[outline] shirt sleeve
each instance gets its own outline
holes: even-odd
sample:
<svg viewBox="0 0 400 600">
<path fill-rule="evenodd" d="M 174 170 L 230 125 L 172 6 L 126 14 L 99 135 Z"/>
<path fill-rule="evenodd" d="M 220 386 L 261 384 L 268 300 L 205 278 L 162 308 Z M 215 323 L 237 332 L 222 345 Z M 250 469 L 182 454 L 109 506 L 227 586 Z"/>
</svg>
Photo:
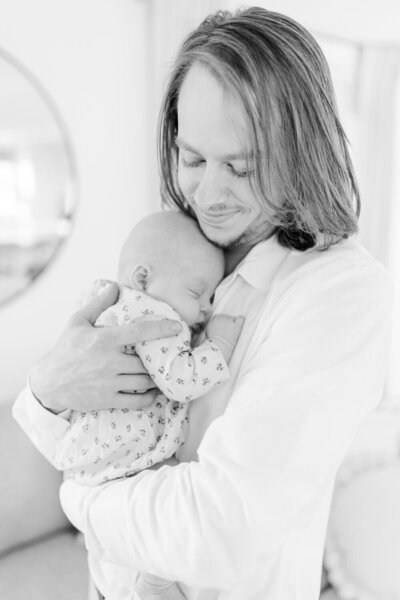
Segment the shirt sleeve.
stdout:
<svg viewBox="0 0 400 600">
<path fill-rule="evenodd" d="M 190 348 L 190 334 L 186 336 L 179 336 L 136 344 L 136 351 L 156 385 L 169 399 L 184 403 L 200 397 L 204 395 L 217 385 L 229 380 L 229 369 L 221 352 L 217 345 L 209 340 L 205 340 L 199 347 Z"/>
<path fill-rule="evenodd" d="M 245 578 L 255 565 L 267 570 L 286 540 L 306 530 L 321 507 L 327 513 L 336 472 L 362 416 L 376 407 L 382 393 L 390 325 L 391 293 L 385 273 L 378 268 L 349 268 L 318 277 L 312 274 L 290 285 L 260 322 L 257 347 L 246 358 L 239 376 L 239 381 L 225 414 L 214 420 L 205 435 L 198 451 L 198 461 L 141 473 L 135 477 L 95 491 L 85 504 L 83 514 L 77 515 L 76 484 L 63 484 L 61 498 L 65 511 L 85 533 L 89 550 L 97 558 L 139 571 L 152 573 L 196 587 L 230 589 Z M 307 551 L 300 534 L 302 552 Z"/>
<path fill-rule="evenodd" d="M 24 431 L 27 436 L 48 461 L 54 465 L 56 451 L 60 440 L 64 439 L 70 428 L 70 424 L 69 420 L 72 411 L 67 409 L 57 414 L 55 414 L 43 407 L 33 394 L 28 384 L 20 393 L 12 408 L 12 412 L 15 419 Z"/>
<path fill-rule="evenodd" d="M 62 447 L 71 428 L 70 421 L 73 411 L 68 409 L 56 414 L 45 408 L 34 395 L 31 390 L 28 382 L 26 387 L 19 394 L 13 406 L 12 411 L 14 417 L 17 422 L 31 441 L 37 448 L 54 467 L 58 469 L 63 470 L 60 447 Z M 98 279 L 83 293 L 77 302 L 78 308 L 80 308 L 97 297 L 102 294 L 110 283 L 105 280 Z"/>
</svg>

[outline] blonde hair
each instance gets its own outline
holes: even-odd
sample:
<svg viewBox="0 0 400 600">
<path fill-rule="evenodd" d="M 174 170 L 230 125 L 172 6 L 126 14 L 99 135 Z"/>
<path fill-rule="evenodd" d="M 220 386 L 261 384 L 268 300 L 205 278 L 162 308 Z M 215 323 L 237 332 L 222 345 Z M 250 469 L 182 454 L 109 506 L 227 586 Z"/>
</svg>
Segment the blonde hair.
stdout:
<svg viewBox="0 0 400 600">
<path fill-rule="evenodd" d="M 220 11 L 207 17 L 184 41 L 174 63 L 161 109 L 159 123 L 159 160 L 162 183 L 162 196 L 165 203 L 175 205 L 187 213 L 193 214 L 179 187 L 177 179 L 178 148 L 175 142 L 178 128 L 177 105 L 181 86 L 190 67 L 196 62 L 208 68 L 224 87 L 240 99 L 248 120 L 254 161 L 254 177 L 251 181 L 255 193 L 271 222 L 282 245 L 301 250 L 315 246 L 324 249 L 356 232 L 360 205 L 359 193 L 345 135 L 338 116 L 334 92 L 328 65 L 318 44 L 311 34 L 295 21 L 281 14 L 255 7 L 234 12 Z M 278 184 L 278 197 L 272 197 L 269 176 L 272 171 Z"/>
</svg>

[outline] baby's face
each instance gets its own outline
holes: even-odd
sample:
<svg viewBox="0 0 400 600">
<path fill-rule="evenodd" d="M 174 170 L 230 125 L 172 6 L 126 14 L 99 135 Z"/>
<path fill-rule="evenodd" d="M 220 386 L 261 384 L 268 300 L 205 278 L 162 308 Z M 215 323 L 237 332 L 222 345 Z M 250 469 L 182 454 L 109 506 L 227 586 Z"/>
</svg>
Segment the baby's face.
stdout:
<svg viewBox="0 0 400 600">
<path fill-rule="evenodd" d="M 151 296 L 167 303 L 177 312 L 190 327 L 204 324 L 207 320 L 210 312 L 212 299 L 215 289 L 223 276 L 223 261 L 211 261 L 202 260 L 193 264 L 183 261 L 178 264 L 154 271 L 150 277 L 145 291 Z"/>
</svg>

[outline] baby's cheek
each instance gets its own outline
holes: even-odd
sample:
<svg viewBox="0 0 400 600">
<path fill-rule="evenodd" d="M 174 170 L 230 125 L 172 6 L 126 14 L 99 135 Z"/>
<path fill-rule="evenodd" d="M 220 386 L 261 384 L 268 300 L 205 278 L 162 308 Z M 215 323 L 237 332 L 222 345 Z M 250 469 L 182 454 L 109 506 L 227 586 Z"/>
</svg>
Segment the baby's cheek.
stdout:
<svg viewBox="0 0 400 600">
<path fill-rule="evenodd" d="M 184 320 L 188 325 L 189 327 L 199 322 L 201 317 L 200 312 L 200 306 L 195 303 L 187 303 L 184 309 L 184 314 L 181 315 Z"/>
</svg>

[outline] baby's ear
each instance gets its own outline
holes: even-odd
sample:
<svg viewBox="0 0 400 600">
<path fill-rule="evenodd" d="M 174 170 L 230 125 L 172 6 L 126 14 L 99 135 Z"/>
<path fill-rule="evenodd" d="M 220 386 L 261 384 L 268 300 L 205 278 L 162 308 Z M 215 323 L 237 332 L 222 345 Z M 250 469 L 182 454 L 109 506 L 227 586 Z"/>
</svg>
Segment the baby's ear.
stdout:
<svg viewBox="0 0 400 600">
<path fill-rule="evenodd" d="M 131 284 L 133 288 L 138 289 L 145 291 L 147 286 L 150 274 L 150 267 L 146 265 L 137 265 L 133 270 L 131 276 Z"/>
</svg>

